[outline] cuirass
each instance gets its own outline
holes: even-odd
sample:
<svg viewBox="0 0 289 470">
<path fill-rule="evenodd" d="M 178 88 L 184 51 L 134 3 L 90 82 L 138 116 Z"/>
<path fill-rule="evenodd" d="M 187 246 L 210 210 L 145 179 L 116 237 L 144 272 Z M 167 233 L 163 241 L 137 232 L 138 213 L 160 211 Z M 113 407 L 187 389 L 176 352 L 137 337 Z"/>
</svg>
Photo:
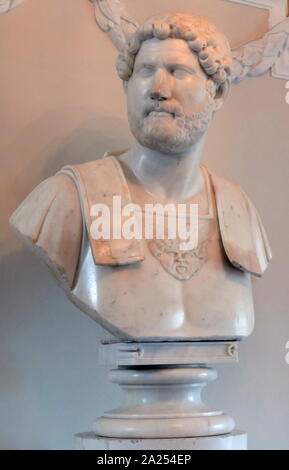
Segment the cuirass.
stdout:
<svg viewBox="0 0 289 470">
<path fill-rule="evenodd" d="M 260 277 L 266 269 L 272 255 L 263 225 L 257 211 L 240 186 L 217 176 L 202 166 L 205 182 L 201 191 L 192 198 L 202 209 L 199 214 L 199 239 L 196 247 L 184 250 L 179 239 L 134 239 L 93 239 L 90 229 L 92 222 L 91 209 L 95 203 L 105 203 L 111 207 L 114 195 L 121 195 L 125 204 L 130 203 L 138 204 L 140 211 L 148 210 L 141 204 L 147 200 L 139 195 L 139 184 L 133 187 L 116 157 L 111 156 L 83 164 L 67 167 L 38 185 L 13 214 L 10 220 L 12 228 L 20 239 L 40 256 L 51 269 L 70 300 L 97 322 L 108 332 L 103 341 L 186 341 L 239 339 L 248 336 L 253 330 L 254 317 L 251 284 L 251 275 Z"/>
<path fill-rule="evenodd" d="M 169 240 L 143 240 L 144 260 L 133 264 L 122 266 L 101 266 L 95 265 L 87 235 L 84 240 L 77 281 L 71 293 L 75 302 L 93 318 L 101 323 L 113 336 L 105 334 L 104 341 L 129 340 L 156 341 L 161 339 L 174 340 L 197 340 L 238 339 L 249 335 L 253 329 L 254 318 L 250 275 L 232 266 L 225 254 L 221 239 L 214 196 L 208 175 L 206 175 L 206 186 L 208 197 L 208 213 L 199 215 L 199 241 L 197 249 L 185 254 L 179 250 L 177 244 Z"/>
</svg>

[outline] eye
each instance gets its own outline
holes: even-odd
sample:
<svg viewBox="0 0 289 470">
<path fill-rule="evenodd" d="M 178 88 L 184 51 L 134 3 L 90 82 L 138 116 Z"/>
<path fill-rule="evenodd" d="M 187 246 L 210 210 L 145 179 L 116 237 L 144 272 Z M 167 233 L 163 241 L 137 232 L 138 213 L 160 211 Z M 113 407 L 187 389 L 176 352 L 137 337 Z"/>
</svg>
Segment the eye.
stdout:
<svg viewBox="0 0 289 470">
<path fill-rule="evenodd" d="M 154 67 L 149 65 L 142 65 L 137 71 L 138 75 L 140 75 L 144 77 L 147 77 L 153 74 L 154 70 Z"/>
<path fill-rule="evenodd" d="M 171 74 L 175 77 L 180 79 L 185 78 L 193 73 L 189 71 L 190 70 L 180 67 L 175 67 L 171 69 Z"/>
</svg>

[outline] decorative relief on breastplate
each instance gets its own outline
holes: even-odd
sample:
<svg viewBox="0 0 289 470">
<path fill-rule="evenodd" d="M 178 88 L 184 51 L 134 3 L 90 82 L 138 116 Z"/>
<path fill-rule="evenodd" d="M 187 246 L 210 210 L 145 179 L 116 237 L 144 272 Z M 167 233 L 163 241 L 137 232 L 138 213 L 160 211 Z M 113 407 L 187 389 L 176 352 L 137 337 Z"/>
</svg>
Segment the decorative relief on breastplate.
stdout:
<svg viewBox="0 0 289 470">
<path fill-rule="evenodd" d="M 208 260 L 207 247 L 210 240 L 205 240 L 192 250 L 183 250 L 179 247 L 183 242 L 180 240 L 171 240 L 167 239 L 163 240 L 159 239 L 157 240 L 153 240 L 148 243 L 149 248 L 151 252 L 159 261 L 164 269 L 175 278 L 179 280 L 187 280 L 198 273 L 202 267 Z"/>
</svg>

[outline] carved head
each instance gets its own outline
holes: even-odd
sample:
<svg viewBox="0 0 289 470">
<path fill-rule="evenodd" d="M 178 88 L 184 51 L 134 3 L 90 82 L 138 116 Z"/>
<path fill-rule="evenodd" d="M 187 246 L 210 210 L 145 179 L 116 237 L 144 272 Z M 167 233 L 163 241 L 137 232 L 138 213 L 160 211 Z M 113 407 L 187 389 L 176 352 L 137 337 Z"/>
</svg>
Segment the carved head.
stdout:
<svg viewBox="0 0 289 470">
<path fill-rule="evenodd" d="M 229 44 L 225 36 L 207 19 L 196 15 L 176 13 L 155 16 L 147 21 L 130 38 L 127 50 L 119 55 L 117 66 L 118 73 L 124 82 L 127 98 L 130 128 L 136 140 L 145 146 L 166 153 L 174 154 L 184 151 L 198 141 L 207 130 L 214 114 L 222 105 L 228 93 L 232 64 Z"/>
<path fill-rule="evenodd" d="M 193 275 L 197 274 L 202 267 L 208 260 L 207 247 L 208 249 L 209 240 L 205 240 L 192 250 L 184 250 L 181 248 L 183 243 L 181 240 L 168 240 L 170 239 L 160 240 L 156 239 L 149 242 L 149 247 L 152 254 L 156 257 L 167 272 L 168 272 L 176 278 L 180 280 L 189 280 Z"/>
</svg>

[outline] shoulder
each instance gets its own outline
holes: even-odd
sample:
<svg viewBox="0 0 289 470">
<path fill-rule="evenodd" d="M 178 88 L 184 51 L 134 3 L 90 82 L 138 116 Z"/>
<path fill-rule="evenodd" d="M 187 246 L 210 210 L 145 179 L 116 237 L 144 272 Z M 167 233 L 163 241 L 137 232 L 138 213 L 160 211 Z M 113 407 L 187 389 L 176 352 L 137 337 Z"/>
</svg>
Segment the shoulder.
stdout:
<svg viewBox="0 0 289 470">
<path fill-rule="evenodd" d="M 40 183 L 26 198 L 13 213 L 10 218 L 10 225 L 19 240 L 27 246 L 44 260 L 55 272 L 58 277 L 71 287 L 73 283 L 77 265 L 80 248 L 82 233 L 82 219 L 79 199 L 77 190 L 73 181 L 65 174 L 58 173 Z"/>
<path fill-rule="evenodd" d="M 77 201 L 76 199 L 77 193 L 74 183 L 68 176 L 60 173 L 48 178 L 35 187 L 35 188 L 23 201 L 10 217 L 10 223 L 13 228 L 17 229 L 22 233 L 30 237 L 33 241 L 37 240 L 41 226 L 45 218 L 54 205 L 62 205 L 61 212 L 65 213 L 73 207 Z"/>
<path fill-rule="evenodd" d="M 240 185 L 209 172 L 211 179 L 215 195 L 220 231 L 225 252 L 231 263 L 238 268 L 259 277 L 265 272 L 272 257 L 271 251 L 267 236 L 261 219 L 257 210 Z"/>
<path fill-rule="evenodd" d="M 234 200 L 236 197 L 239 202 L 244 199 L 245 192 L 242 188 L 238 183 L 220 176 L 207 169 L 208 172 L 212 182 L 215 193 L 222 196 L 226 194 L 233 195 L 234 195 Z"/>
</svg>

